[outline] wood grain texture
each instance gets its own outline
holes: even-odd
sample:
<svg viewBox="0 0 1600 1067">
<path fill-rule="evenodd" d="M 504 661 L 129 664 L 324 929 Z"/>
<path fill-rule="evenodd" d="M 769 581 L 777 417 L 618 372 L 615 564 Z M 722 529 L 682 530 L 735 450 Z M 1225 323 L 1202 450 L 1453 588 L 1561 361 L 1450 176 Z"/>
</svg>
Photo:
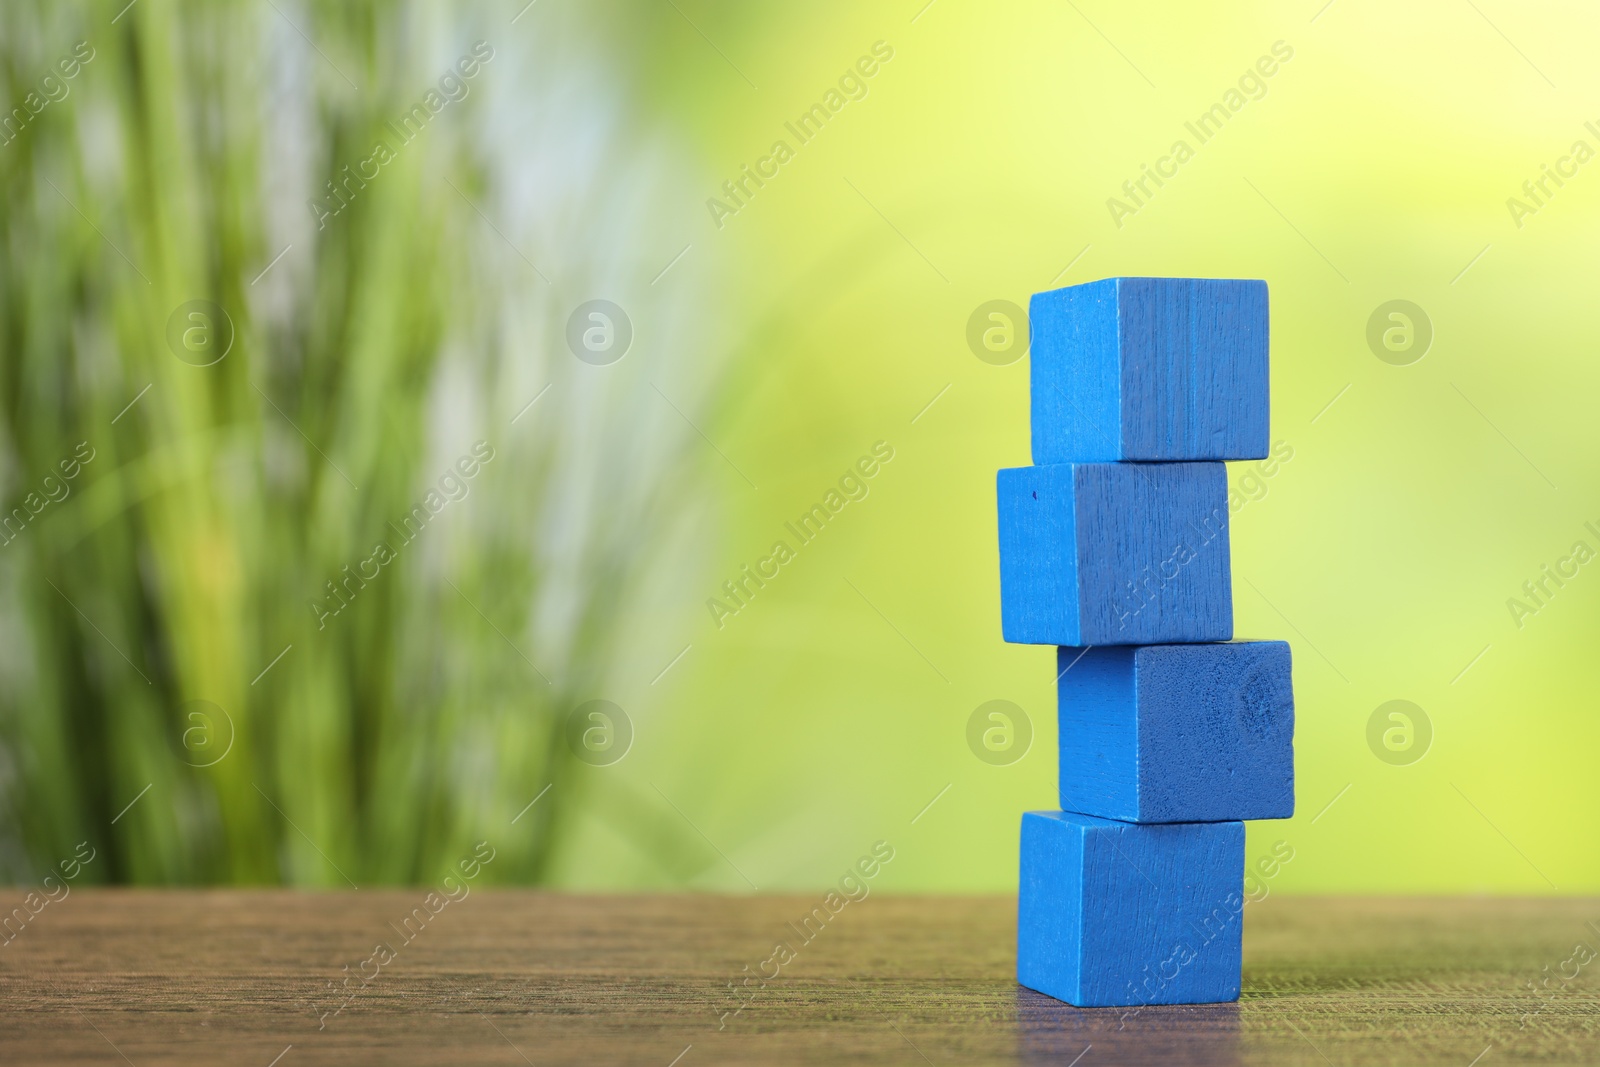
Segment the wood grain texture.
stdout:
<svg viewBox="0 0 1600 1067">
<path fill-rule="evenodd" d="M 1018 981 L 1030 988 L 1082 1007 L 1210 1004 L 1235 1001 L 1240 993 L 1241 916 L 1243 911 L 1244 829 L 1240 822 L 1139 825 L 1060 811 L 1027 812 L 1022 819 L 1018 923 Z"/>
<path fill-rule="evenodd" d="M 1268 292 L 1264 281 L 1172 278 L 1111 278 L 1034 295 L 1030 303 L 1030 378 L 1032 453 L 1035 464 L 1105 461 L 1245 460 L 1265 458 L 1268 445 Z"/>
<path fill-rule="evenodd" d="M 1294 716 L 1290 646 L 1281 640 L 1224 643 L 1059 649 L 1057 659 L 1061 809 L 1100 817 L 1152 823 L 1276 819 L 1291 817 L 1294 809 Z"/>
<path fill-rule="evenodd" d="M 1600 1061 L 1600 960 L 1557 979 L 1577 942 L 1600 947 L 1600 900 L 1376 900 L 1271 897 L 1246 907 L 1242 999 L 1226 1007 L 1147 1008 L 1125 1020 L 1121 1009 L 1074 1009 L 1017 986 L 1014 980 L 1015 898 L 905 898 L 875 894 L 849 908 L 719 1031 L 719 1015 L 733 1003 L 725 985 L 766 957 L 785 926 L 816 905 L 816 897 L 583 897 L 481 890 L 448 908 L 338 1016 L 319 1031 L 314 1003 L 327 1003 L 326 984 L 357 964 L 424 895 L 422 890 L 321 894 L 275 891 L 72 891 L 0 951 L 0 1059 L 7 1064 L 210 1065 L 299 1067 L 331 1063 L 669 1064 L 690 1045 L 677 1067 L 739 1063 L 850 1064 L 1068 1064 L 1092 1044 L 1077 1066 L 1161 1064 L 1442 1064 L 1588 1064 Z"/>
<path fill-rule="evenodd" d="M 1233 627 L 1226 473 L 1223 463 L 1090 463 L 1009 468 L 996 473 L 1002 631 L 1006 641 L 1076 646 L 1124 645 L 1228 640 Z"/>
</svg>

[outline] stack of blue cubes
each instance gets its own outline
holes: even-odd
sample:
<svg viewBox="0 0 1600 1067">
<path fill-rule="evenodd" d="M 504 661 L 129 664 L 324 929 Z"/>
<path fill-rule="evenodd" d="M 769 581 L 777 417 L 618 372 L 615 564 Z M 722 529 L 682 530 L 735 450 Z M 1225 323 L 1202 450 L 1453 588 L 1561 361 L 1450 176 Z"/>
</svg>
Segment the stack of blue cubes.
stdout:
<svg viewBox="0 0 1600 1067">
<path fill-rule="evenodd" d="M 1003 635 L 1008 642 L 1057 645 L 1060 810 L 1025 813 L 1022 820 L 1017 965 L 1020 984 L 1080 1007 L 1227 1002 L 1240 996 L 1245 820 L 1286 818 L 1293 814 L 1293 700 L 1289 646 L 1280 641 L 1233 641 L 1227 461 L 1264 459 L 1269 449 L 1268 296 L 1260 280 L 1113 278 L 1034 295 L 1030 304 L 1032 466 L 997 472 Z"/>
</svg>

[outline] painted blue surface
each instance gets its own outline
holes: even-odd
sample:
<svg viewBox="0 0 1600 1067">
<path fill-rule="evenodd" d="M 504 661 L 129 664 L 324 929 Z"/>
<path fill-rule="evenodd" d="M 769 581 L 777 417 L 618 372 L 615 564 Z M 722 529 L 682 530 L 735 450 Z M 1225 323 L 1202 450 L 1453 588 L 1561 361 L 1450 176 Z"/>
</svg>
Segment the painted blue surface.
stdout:
<svg viewBox="0 0 1600 1067">
<path fill-rule="evenodd" d="M 1240 992 L 1244 849 L 1244 829 L 1239 822 L 1154 825 L 1137 825 L 1060 812 L 1028 812 L 1022 819 L 1018 928 L 1018 981 L 1024 986 L 1082 1007 L 1226 1002 L 1237 1000 Z"/>
<path fill-rule="evenodd" d="M 1226 643 L 1082 648 L 1063 647 L 1058 650 L 1059 797 L 1062 810 L 1139 823 L 1199 822 L 1288 818 L 1294 811 L 1294 711 L 1290 646 L 1281 640 Z"/>
<path fill-rule="evenodd" d="M 1003 637 L 1011 642 L 1082 646 L 1228 640 L 1233 635 L 1226 474 L 1222 463 L 1125 464 L 1099 462 L 1001 469 L 997 476 Z"/>
<path fill-rule="evenodd" d="M 1242 460 L 1265 458 L 1268 452 L 1268 292 L 1264 280 L 1112 278 L 1033 295 L 1030 304 L 1032 457 L 1036 464 L 1123 461 Z"/>
</svg>

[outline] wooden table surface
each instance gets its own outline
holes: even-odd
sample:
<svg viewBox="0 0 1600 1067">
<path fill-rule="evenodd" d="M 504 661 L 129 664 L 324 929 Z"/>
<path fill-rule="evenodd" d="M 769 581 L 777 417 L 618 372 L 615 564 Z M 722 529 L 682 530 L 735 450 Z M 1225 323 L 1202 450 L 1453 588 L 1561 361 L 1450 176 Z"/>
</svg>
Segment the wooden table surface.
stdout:
<svg viewBox="0 0 1600 1067">
<path fill-rule="evenodd" d="M 1078 1010 L 1020 988 L 1013 981 L 1014 899 L 871 896 L 849 905 L 805 945 L 789 928 L 820 902 L 815 897 L 587 896 L 480 890 L 431 914 L 423 890 L 339 893 L 79 890 L 39 911 L 0 951 L 0 1063 L 209 1064 L 292 1067 L 315 1063 L 617 1063 L 687 1067 L 713 1063 L 1000 1063 L 1119 1064 L 1591 1064 L 1600 1063 L 1600 960 L 1600 900 L 1269 899 L 1246 907 L 1244 994 L 1238 1005 L 1187 1008 Z M 732 991 L 767 960 L 780 939 L 799 949 L 773 981 Z"/>
</svg>

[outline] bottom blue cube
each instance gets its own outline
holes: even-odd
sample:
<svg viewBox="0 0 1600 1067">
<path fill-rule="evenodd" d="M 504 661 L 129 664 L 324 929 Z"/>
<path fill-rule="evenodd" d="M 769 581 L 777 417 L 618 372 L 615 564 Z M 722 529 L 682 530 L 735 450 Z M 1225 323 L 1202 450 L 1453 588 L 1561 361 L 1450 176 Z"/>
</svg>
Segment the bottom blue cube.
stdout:
<svg viewBox="0 0 1600 1067">
<path fill-rule="evenodd" d="M 1238 1000 L 1240 990 L 1244 852 L 1244 828 L 1241 822 L 1132 824 L 1058 811 L 1025 812 L 1022 823 L 1019 898 L 1017 976 L 1022 985 L 1080 1007 L 1218 1003 Z"/>
</svg>

